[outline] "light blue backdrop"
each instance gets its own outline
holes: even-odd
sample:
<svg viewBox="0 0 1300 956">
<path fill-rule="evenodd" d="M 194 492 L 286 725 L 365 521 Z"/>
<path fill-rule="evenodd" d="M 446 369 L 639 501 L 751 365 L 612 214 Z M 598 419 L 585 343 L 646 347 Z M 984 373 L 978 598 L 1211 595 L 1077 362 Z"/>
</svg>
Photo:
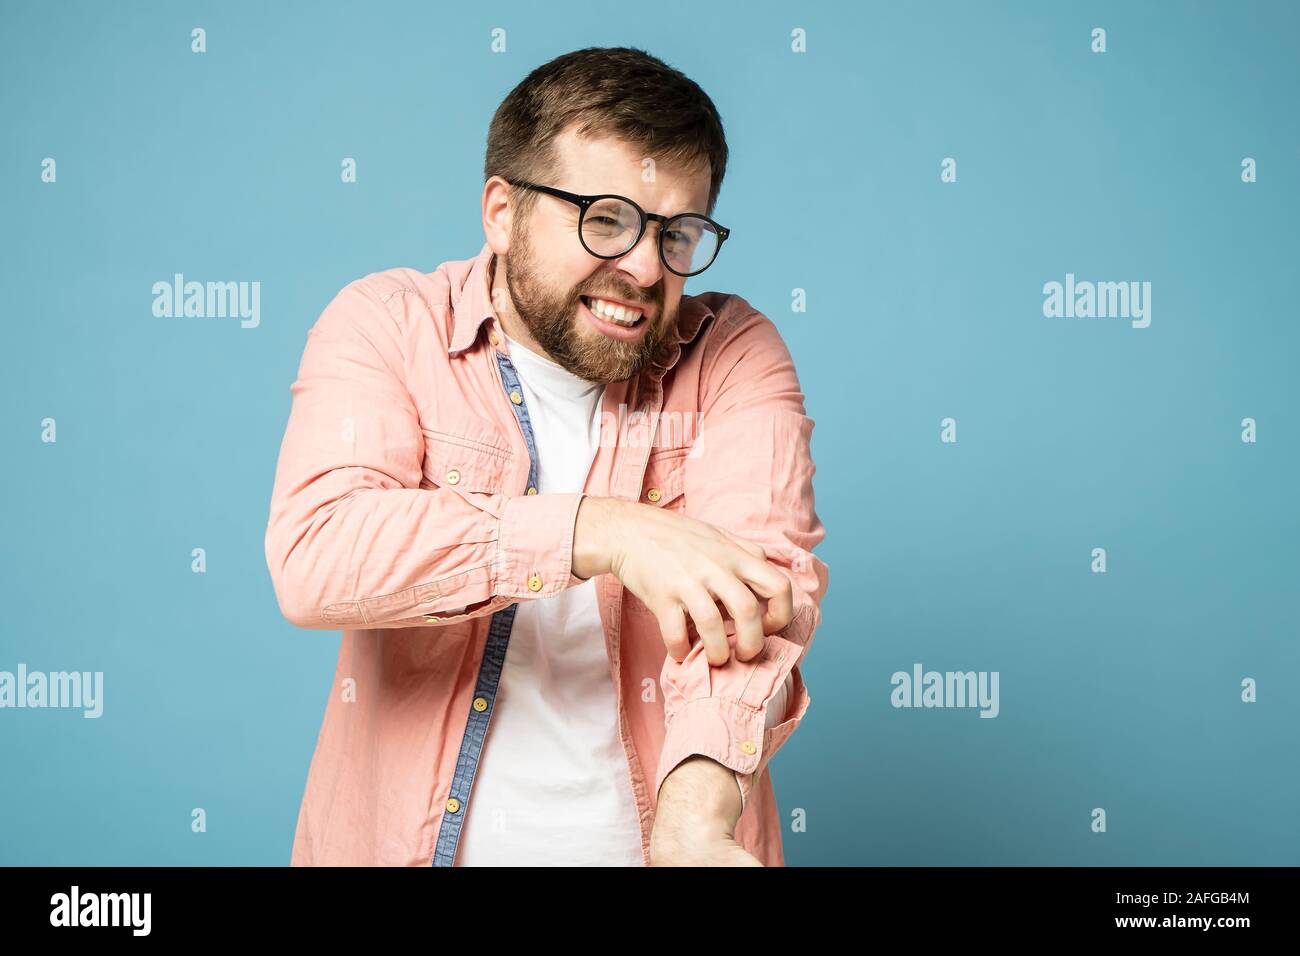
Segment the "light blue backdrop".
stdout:
<svg viewBox="0 0 1300 956">
<path fill-rule="evenodd" d="M 0 710 L 0 863 L 284 865 L 336 657 L 338 633 L 297 630 L 280 618 L 262 552 L 271 481 L 306 331 L 338 288 L 369 271 L 470 257 L 481 247 L 481 172 L 487 124 L 502 96 L 537 64 L 582 45 L 638 45 L 687 72 L 716 100 L 734 156 L 716 213 L 734 234 L 717 266 L 686 289 L 738 291 L 775 320 L 794 353 L 816 425 L 817 497 L 832 585 L 804 672 L 813 700 L 804 724 L 772 764 L 782 814 L 807 826 L 784 837 L 789 864 L 1300 864 L 1297 617 L 1300 315 L 1297 311 L 1299 15 L 1290 3 L 751 3 L 58 3 L 7 2 L 0 16 L 0 268 L 3 278 L 3 608 L 0 669 L 104 671 L 104 716 L 92 721 L 70 710 Z M 174 275 L 262 283 L 261 324 L 153 317 L 151 286 Z M 892 708 L 890 675 L 914 666 L 1000 673 L 1000 711 Z M 1043 316 L 1044 282 L 1085 279 L 1152 282 L 1151 323 Z M 340 161 L 357 159 L 358 183 L 340 183 Z M 191 28 L 207 29 L 207 53 L 191 53 Z M 207 810 L 207 833 L 191 833 L 191 808 Z M 489 51 L 493 28 L 507 29 L 507 53 Z M 190 572 L 194 547 L 207 549 L 207 573 Z M 1093 27 L 1107 29 L 1107 52 L 1091 52 Z M 1242 158 L 1257 160 L 1258 182 L 1242 182 Z M 941 183 L 941 161 L 957 160 L 957 182 Z M 1242 702 L 1242 679 L 1258 681 L 1258 702 Z M 793 29 L 807 30 L 807 53 L 791 52 Z M 43 419 L 57 420 L 57 443 L 41 441 Z M 1241 441 L 1243 418 L 1257 420 L 1257 442 Z M 1092 573 L 1095 547 L 1107 549 L 1107 573 Z M 44 158 L 57 160 L 57 182 L 41 182 Z M 957 421 L 957 443 L 939 440 L 947 417 Z M 793 289 L 807 290 L 807 312 L 792 311 Z M 1106 833 L 1091 831 L 1096 807 L 1107 811 Z"/>
</svg>

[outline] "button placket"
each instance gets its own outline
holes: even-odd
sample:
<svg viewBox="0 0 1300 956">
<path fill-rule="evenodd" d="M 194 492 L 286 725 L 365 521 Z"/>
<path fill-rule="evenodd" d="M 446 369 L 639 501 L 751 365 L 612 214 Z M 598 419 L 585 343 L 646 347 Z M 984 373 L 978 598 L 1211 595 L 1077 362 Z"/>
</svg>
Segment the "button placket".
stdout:
<svg viewBox="0 0 1300 956">
<path fill-rule="evenodd" d="M 486 736 L 491 713 L 489 701 L 499 685 L 518 604 L 511 604 L 494 614 L 479 671 L 478 681 L 450 790 L 468 799 Z M 498 350 L 495 354 L 503 386 L 507 391 L 529 454 L 529 469 L 526 494 L 537 494 L 537 474 L 536 453 L 531 427 L 517 374 L 506 356 Z M 453 866 L 464 818 L 461 799 L 449 797 L 445 804 L 446 812 L 435 845 L 431 863 L 435 866 Z M 530 590 L 538 591 L 544 586 L 539 572 L 533 569 L 527 583 Z"/>
</svg>

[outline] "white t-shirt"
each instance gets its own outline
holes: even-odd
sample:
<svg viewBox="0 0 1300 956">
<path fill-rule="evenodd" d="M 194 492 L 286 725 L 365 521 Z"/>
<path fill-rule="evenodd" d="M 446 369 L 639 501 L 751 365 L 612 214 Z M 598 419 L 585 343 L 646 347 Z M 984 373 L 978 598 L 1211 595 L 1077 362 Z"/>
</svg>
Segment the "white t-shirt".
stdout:
<svg viewBox="0 0 1300 956">
<path fill-rule="evenodd" d="M 643 866 L 638 816 L 627 761 L 618 730 L 617 698 L 597 604 L 594 579 L 550 597 L 519 601 L 495 702 L 458 847 L 456 866 L 524 865 Z M 583 380 L 507 336 L 510 359 L 519 375 L 534 436 L 539 494 L 582 492 L 598 447 L 603 386 Z M 768 707 L 768 727 L 783 719 L 789 678 Z"/>
</svg>

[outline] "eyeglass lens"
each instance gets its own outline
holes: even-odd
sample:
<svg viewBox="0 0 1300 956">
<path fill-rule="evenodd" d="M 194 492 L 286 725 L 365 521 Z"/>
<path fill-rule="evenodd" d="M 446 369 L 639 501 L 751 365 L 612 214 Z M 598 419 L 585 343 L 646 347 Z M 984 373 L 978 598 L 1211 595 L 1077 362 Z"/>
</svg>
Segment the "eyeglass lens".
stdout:
<svg viewBox="0 0 1300 956">
<path fill-rule="evenodd" d="M 618 199 L 607 198 L 598 200 L 588 208 L 582 222 L 582 241 L 596 255 L 613 257 L 629 252 L 637 237 L 640 219 L 636 208 Z M 704 268 L 712 262 L 719 244 L 717 232 L 708 221 L 696 216 L 684 215 L 672 219 L 666 224 L 662 244 L 665 259 L 674 270 L 683 274 L 689 274 Z"/>
</svg>

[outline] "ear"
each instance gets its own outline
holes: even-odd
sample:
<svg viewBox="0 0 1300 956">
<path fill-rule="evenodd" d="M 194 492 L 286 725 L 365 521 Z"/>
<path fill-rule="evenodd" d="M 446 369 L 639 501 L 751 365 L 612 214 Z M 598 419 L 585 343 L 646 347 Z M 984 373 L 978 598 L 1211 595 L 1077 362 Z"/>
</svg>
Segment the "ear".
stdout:
<svg viewBox="0 0 1300 956">
<path fill-rule="evenodd" d="M 482 200 L 482 213 L 484 233 L 487 243 L 497 255 L 508 255 L 510 238 L 514 209 L 511 201 L 511 188 L 504 178 L 494 175 L 485 182 Z"/>
</svg>

